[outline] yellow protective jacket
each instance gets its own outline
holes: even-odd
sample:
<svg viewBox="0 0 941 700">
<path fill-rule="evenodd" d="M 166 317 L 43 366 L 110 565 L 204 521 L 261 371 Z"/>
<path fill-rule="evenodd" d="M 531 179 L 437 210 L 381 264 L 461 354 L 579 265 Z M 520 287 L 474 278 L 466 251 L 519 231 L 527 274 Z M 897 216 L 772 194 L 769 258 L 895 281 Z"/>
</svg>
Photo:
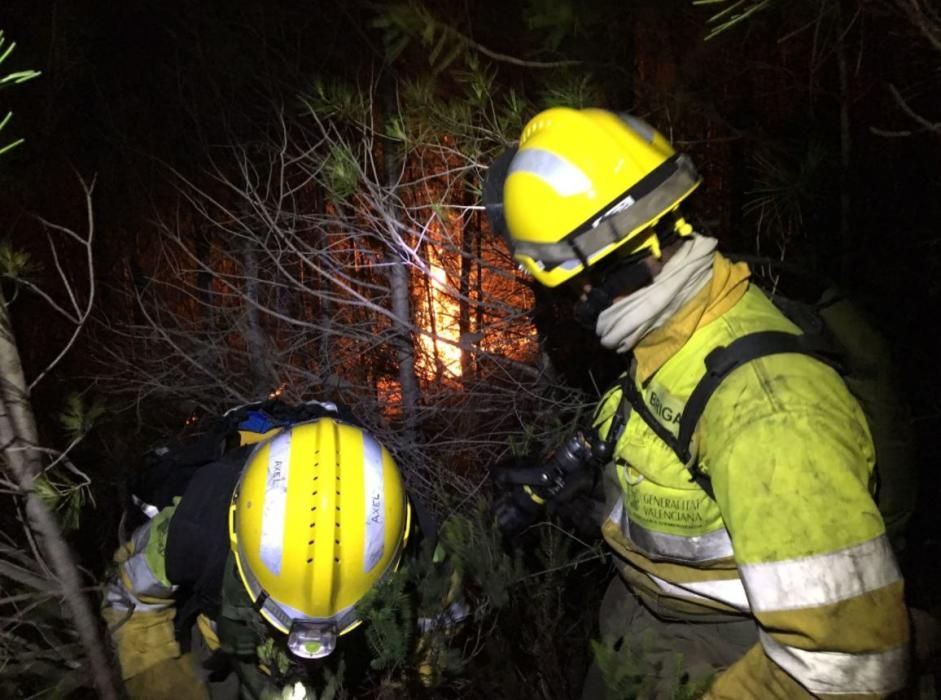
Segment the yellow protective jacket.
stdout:
<svg viewBox="0 0 941 700">
<path fill-rule="evenodd" d="M 173 698 L 177 700 L 209 700 L 208 689 L 196 675 L 193 662 L 188 654 L 183 654 L 175 636 L 174 620 L 176 613 L 173 596 L 178 587 L 167 578 L 164 555 L 169 525 L 176 507 L 170 507 L 163 510 L 151 520 L 136 530 L 130 540 L 119 548 L 115 555 L 116 571 L 106 587 L 102 610 L 116 648 L 122 675 L 130 698 Z"/>
<path fill-rule="evenodd" d="M 909 633 L 901 577 L 872 494 L 874 459 L 872 439 L 860 407 L 834 369 L 806 355 L 780 354 L 748 362 L 725 378 L 704 410 L 693 438 L 694 459 L 711 479 L 715 501 L 690 479 L 690 471 L 638 415 L 630 414 L 615 445 L 616 494 L 602 533 L 622 560 L 621 572 L 630 586 L 657 609 L 687 619 L 719 613 L 753 616 L 758 624 L 760 643 L 716 678 L 707 698 L 882 698 L 902 688 L 906 681 Z M 675 435 L 685 403 L 704 373 L 706 354 L 752 332 L 767 330 L 799 332 L 756 287 L 748 285 L 748 268 L 717 255 L 712 281 L 669 322 L 646 337 L 635 350 L 635 362 L 629 377 L 658 421 Z M 616 386 L 604 396 L 595 414 L 595 426 L 604 439 L 621 404 L 621 390 Z"/>
</svg>

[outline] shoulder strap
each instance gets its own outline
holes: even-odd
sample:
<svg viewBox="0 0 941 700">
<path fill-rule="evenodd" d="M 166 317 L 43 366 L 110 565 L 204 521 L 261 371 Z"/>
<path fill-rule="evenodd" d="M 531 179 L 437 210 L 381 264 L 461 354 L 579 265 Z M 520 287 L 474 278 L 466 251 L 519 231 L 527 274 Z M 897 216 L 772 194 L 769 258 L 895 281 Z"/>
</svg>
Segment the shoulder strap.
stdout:
<svg viewBox="0 0 941 700">
<path fill-rule="evenodd" d="M 694 430 L 709 400 L 726 376 L 739 367 L 756 359 L 777 354 L 802 354 L 811 356 L 842 371 L 839 353 L 832 345 L 820 336 L 805 334 L 794 334 L 783 331 L 761 331 L 737 338 L 727 346 L 718 347 L 710 352 L 705 359 L 706 372 L 691 394 L 684 408 L 679 427 L 678 441 L 687 457 Z"/>
<path fill-rule="evenodd" d="M 699 485 L 711 498 L 715 500 L 714 492 L 709 477 L 699 469 L 698 464 L 692 464 L 691 456 L 689 450 L 689 438 L 683 443 L 681 431 L 680 438 L 674 437 L 670 431 L 657 420 L 650 410 L 631 378 L 625 375 L 619 380 L 622 391 L 622 401 L 627 401 L 652 431 L 675 453 L 677 457 L 690 471 L 691 480 Z M 686 414 L 684 409 L 683 419 Z"/>
<path fill-rule="evenodd" d="M 628 401 L 632 407 L 657 436 L 667 444 L 691 473 L 691 480 L 698 484 L 715 501 L 715 497 L 710 478 L 692 460 L 690 446 L 695 428 L 711 397 L 728 375 L 737 368 L 753 360 L 776 354 L 802 354 L 811 356 L 843 372 L 839 350 L 824 337 L 814 334 L 795 334 L 783 331 L 760 331 L 737 338 L 728 345 L 715 348 L 705 358 L 706 372 L 691 393 L 682 413 L 676 438 L 653 415 L 631 379 L 623 376 L 620 381 L 624 400 Z"/>
<path fill-rule="evenodd" d="M 648 426 L 661 440 L 666 443 L 683 463 L 688 463 L 689 459 L 688 450 L 684 449 L 680 441 L 664 426 L 660 423 L 652 413 L 644 400 L 631 377 L 623 374 L 619 381 L 622 392 L 622 401 L 626 400 L 632 408 L 644 421 Z"/>
</svg>

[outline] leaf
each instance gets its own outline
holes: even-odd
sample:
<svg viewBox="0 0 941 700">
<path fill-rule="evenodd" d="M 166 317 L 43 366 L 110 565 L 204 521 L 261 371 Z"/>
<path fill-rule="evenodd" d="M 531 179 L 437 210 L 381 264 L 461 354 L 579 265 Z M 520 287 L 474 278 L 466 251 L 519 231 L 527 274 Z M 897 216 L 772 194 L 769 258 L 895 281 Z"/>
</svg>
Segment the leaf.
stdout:
<svg viewBox="0 0 941 700">
<path fill-rule="evenodd" d="M 33 490 L 50 510 L 56 510 L 62 498 L 62 494 L 55 488 L 45 475 L 41 475 L 34 480 L 32 486 Z"/>
<path fill-rule="evenodd" d="M 86 404 L 85 400 L 81 394 L 74 392 L 66 397 L 64 410 L 58 416 L 60 423 L 72 440 L 80 438 L 89 432 L 100 418 L 107 413 L 107 407 L 103 400 L 97 396 L 93 398 L 90 404 Z"/>
<path fill-rule="evenodd" d="M 326 178 L 326 184 L 331 193 L 341 201 L 346 200 L 354 194 L 359 186 L 361 173 L 359 166 L 351 147 L 345 143 L 337 143 L 332 148 L 324 164 L 324 171 Z"/>
<path fill-rule="evenodd" d="M 414 604 L 406 589 L 408 578 L 407 566 L 403 566 L 376 585 L 356 605 L 357 613 L 363 621 L 367 642 L 373 653 L 370 664 L 373 669 L 387 671 L 398 669 L 404 666 L 412 649 L 416 623 Z"/>
<path fill-rule="evenodd" d="M 437 70 L 439 71 L 443 71 L 453 64 L 456 59 L 465 51 L 466 45 L 456 37 L 452 37 L 453 43 L 449 51 L 445 54 L 440 63 Z"/>
<path fill-rule="evenodd" d="M 385 134 L 387 138 L 400 141 L 407 141 L 407 136 L 404 121 L 401 114 L 397 114 L 387 120 L 385 126 Z"/>
<path fill-rule="evenodd" d="M 775 5 L 778 0 L 752 0 L 748 2 L 744 0 L 736 0 L 708 18 L 707 24 L 712 25 L 705 39 L 710 40 L 724 32 L 750 19 L 753 15 L 766 10 Z M 693 6 L 705 5 L 727 4 L 728 0 L 693 0 Z"/>
<path fill-rule="evenodd" d="M 526 20 L 528 27 L 532 30 L 543 31 L 545 44 L 551 50 L 556 50 L 567 37 L 576 35 L 580 17 L 572 0 L 530 0 L 527 7 Z"/>
<path fill-rule="evenodd" d="M 583 72 L 576 73 L 563 73 L 557 81 L 547 86 L 542 96 L 542 102 L 548 107 L 554 106 L 587 107 L 603 103 L 602 91 L 591 75 Z"/>
<path fill-rule="evenodd" d="M 423 28 L 420 36 L 423 44 L 427 46 L 431 44 L 434 39 L 435 30 L 436 26 L 434 22 L 430 21 L 427 21 Z"/>
<path fill-rule="evenodd" d="M 386 43 L 386 56 L 389 61 L 393 61 L 400 56 L 411 42 L 411 38 L 406 34 L 394 34 L 390 33 L 389 37 Z"/>
<path fill-rule="evenodd" d="M 39 76 L 41 73 L 30 70 L 23 70 L 14 72 L 0 78 L 0 89 L 20 84 Z M 0 155 L 4 154 L 23 143 L 24 139 L 20 138 L 0 147 Z M 13 53 L 16 43 L 12 41 L 5 51 L 0 55 L 0 65 Z M 0 131 L 7 124 L 12 116 L 12 112 L 8 112 L 0 122 Z M 0 29 L 0 48 L 2 48 L 4 41 L 3 33 Z"/>
<path fill-rule="evenodd" d="M 40 271 L 40 266 L 33 262 L 30 254 L 26 251 L 15 248 L 7 242 L 2 242 L 0 245 L 0 276 L 15 280 L 25 280 L 29 278 Z"/>
<path fill-rule="evenodd" d="M 436 61 L 444 47 L 448 39 L 448 34 L 442 31 L 438 39 L 429 55 L 428 61 L 431 66 L 435 67 Z M 436 71 L 440 69 L 440 67 L 436 67 Z"/>
</svg>

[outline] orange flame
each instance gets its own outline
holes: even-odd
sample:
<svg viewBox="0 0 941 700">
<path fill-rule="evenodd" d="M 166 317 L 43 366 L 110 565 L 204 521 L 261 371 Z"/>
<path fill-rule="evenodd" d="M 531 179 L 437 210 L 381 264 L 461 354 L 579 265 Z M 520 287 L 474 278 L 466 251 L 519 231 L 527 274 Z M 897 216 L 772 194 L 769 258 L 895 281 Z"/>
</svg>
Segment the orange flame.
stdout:
<svg viewBox="0 0 941 700">
<path fill-rule="evenodd" d="M 457 378 L 461 376 L 462 350 L 456 345 L 460 338 L 459 318 L 460 310 L 458 301 L 448 294 L 447 276 L 444 268 L 430 260 L 429 265 L 429 276 L 431 281 L 430 306 L 426 311 L 426 330 L 430 335 L 421 335 L 420 342 L 424 357 L 422 362 L 427 376 L 438 376 L 438 368 L 431 365 L 436 358 L 446 375 Z"/>
</svg>

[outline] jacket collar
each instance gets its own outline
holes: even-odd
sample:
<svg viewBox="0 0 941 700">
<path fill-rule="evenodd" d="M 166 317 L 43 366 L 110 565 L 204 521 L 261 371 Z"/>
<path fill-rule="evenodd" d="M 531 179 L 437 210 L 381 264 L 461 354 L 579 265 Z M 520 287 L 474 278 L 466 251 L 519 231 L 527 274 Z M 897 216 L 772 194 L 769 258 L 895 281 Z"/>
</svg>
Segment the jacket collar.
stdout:
<svg viewBox="0 0 941 700">
<path fill-rule="evenodd" d="M 750 271 L 746 263 L 733 263 L 717 252 L 714 258 L 712 278 L 709 283 L 674 315 L 667 323 L 651 332 L 638 343 L 633 352 L 636 363 L 635 379 L 642 384 L 648 381 L 658 369 L 680 350 L 697 330 L 724 314 L 740 300 L 747 290 Z"/>
</svg>

